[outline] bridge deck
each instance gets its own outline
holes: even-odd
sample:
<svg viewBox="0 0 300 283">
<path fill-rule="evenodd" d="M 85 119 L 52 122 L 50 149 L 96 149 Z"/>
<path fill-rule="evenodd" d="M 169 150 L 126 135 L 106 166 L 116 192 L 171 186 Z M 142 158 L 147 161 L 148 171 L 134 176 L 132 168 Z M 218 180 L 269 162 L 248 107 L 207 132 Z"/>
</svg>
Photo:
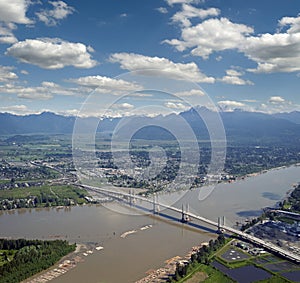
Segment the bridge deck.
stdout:
<svg viewBox="0 0 300 283">
<path fill-rule="evenodd" d="M 276 253 L 290 260 L 300 263 L 300 256 L 285 250 L 271 243 L 250 235 L 246 233 L 236 229 L 223 225 L 222 224 L 221 228 L 230 233 L 238 235 L 241 238 L 258 245 L 268 250 Z M 122 192 L 113 192 L 107 189 L 97 187 L 85 185 L 78 185 L 86 189 L 103 194 L 112 195 L 118 195 L 124 197 L 134 198 L 148 203 L 153 203 L 153 200 L 144 197 Z M 210 220 L 206 218 L 189 212 L 184 213 L 191 218 L 198 220 L 215 227 L 219 227 L 217 222 Z M 181 214 L 182 210 L 178 208 L 165 204 L 158 202 L 154 203 L 159 206 Z"/>
</svg>

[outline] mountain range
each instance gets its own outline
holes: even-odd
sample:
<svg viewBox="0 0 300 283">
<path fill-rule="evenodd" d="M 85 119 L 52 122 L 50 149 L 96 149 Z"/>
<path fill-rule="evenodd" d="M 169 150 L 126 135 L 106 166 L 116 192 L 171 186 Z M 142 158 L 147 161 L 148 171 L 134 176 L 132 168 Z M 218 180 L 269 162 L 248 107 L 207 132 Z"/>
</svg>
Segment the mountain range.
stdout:
<svg viewBox="0 0 300 283">
<path fill-rule="evenodd" d="M 220 112 L 220 116 L 223 122 L 226 134 L 227 140 L 235 142 L 252 141 L 256 143 L 265 142 L 299 143 L 300 139 L 300 112 L 296 111 L 288 113 L 267 114 L 258 112 L 249 112 L 238 110 L 230 112 Z M 174 123 L 182 118 L 190 125 L 198 139 L 209 139 L 209 134 L 204 122 L 201 117 L 207 117 L 208 120 L 215 114 L 203 106 L 198 108 L 192 108 L 179 114 L 172 114 L 165 116 L 158 116 L 153 118 L 140 116 L 125 118 L 128 127 L 141 128 L 133 137 L 144 139 L 170 139 L 172 133 L 162 128 L 174 128 Z M 42 112 L 44 113 L 21 116 L 5 113 L 0 113 L 0 135 L 40 134 L 72 134 L 76 117 L 59 115 L 49 112 Z M 122 118 L 104 118 L 96 131 L 106 133 L 112 133 Z M 80 118 L 87 127 L 99 120 L 96 118 Z M 178 124 L 177 130 L 184 135 L 184 130 L 182 126 Z M 143 128 L 139 125 L 150 125 Z M 162 127 L 154 126 L 155 125 L 163 125 Z"/>
</svg>

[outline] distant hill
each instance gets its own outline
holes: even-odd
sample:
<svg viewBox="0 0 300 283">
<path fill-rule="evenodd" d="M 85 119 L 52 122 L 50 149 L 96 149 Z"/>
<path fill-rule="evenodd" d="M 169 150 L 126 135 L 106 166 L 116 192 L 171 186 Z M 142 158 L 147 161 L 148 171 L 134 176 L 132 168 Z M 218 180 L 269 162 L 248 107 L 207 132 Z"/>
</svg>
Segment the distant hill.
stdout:
<svg viewBox="0 0 300 283">
<path fill-rule="evenodd" d="M 226 132 L 228 139 L 233 141 L 240 140 L 250 140 L 259 142 L 276 142 L 278 141 L 288 143 L 295 142 L 300 140 L 300 124 L 297 124 L 287 119 L 283 119 L 275 116 L 262 113 L 252 112 L 235 111 L 233 112 L 227 112 L 221 113 Z"/>
<path fill-rule="evenodd" d="M 0 113 L 0 135 L 17 134 L 24 134 L 41 133 L 45 134 L 62 133 L 72 133 L 72 131 L 75 119 L 74 117 L 67 117 L 59 115 L 49 112 L 43 112 L 45 113 L 22 116 L 19 116 L 6 113 Z"/>
<path fill-rule="evenodd" d="M 284 119 L 276 116 L 258 112 L 249 112 L 238 110 L 230 112 L 220 112 L 220 116 L 223 122 L 228 142 L 247 142 L 251 141 L 252 143 L 275 142 L 291 142 L 300 141 L 300 123 L 298 124 L 286 118 L 288 114 Z M 198 121 L 192 108 L 187 111 L 180 114 L 189 121 L 193 129 L 197 129 L 196 132 L 205 131 L 202 127 L 205 127 L 203 121 Z M 200 114 L 202 113 L 209 117 L 209 110 L 203 107 L 197 110 Z"/>
<path fill-rule="evenodd" d="M 278 113 L 271 115 L 274 117 L 287 120 L 297 124 L 300 124 L 300 112 L 298 111 L 292 111 L 294 112 L 286 113 Z"/>
<path fill-rule="evenodd" d="M 261 143 L 269 142 L 292 143 L 299 143 L 300 139 L 300 112 L 282 113 L 269 115 L 263 113 L 239 111 L 238 110 L 231 112 L 221 112 L 220 116 L 223 121 L 228 142 L 242 142 Z M 196 110 L 193 108 L 179 114 L 171 114 L 167 116 L 160 116 L 152 118 L 148 117 L 129 117 L 124 120 L 127 128 L 141 129 L 134 134 L 134 138 L 145 139 L 159 139 L 166 140 L 175 138 L 171 131 L 167 131 L 162 128 L 175 129 L 179 137 L 186 135 L 186 125 L 180 122 L 181 118 L 188 122 L 198 138 L 202 140 L 209 140 L 209 135 L 204 122 L 200 116 L 209 118 L 214 115 L 211 111 L 203 107 Z M 6 113 L 0 113 L 0 135 L 42 134 L 72 134 L 76 117 L 69 117 L 47 112 L 44 113 L 24 116 L 19 116 Z M 112 133 L 121 119 L 119 118 L 106 119 L 102 120 L 97 130 L 99 132 Z M 97 118 L 84 118 L 83 121 L 87 131 L 90 125 L 98 122 Z M 154 126 L 161 125 L 161 127 Z"/>
</svg>

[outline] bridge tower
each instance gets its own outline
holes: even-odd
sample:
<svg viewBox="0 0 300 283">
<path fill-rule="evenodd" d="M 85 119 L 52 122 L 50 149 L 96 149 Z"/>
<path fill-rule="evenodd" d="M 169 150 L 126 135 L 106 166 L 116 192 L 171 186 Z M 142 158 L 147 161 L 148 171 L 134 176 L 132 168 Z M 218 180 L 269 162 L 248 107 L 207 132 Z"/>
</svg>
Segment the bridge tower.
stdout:
<svg viewBox="0 0 300 283">
<path fill-rule="evenodd" d="M 135 193 L 133 189 L 130 189 L 129 192 L 129 197 L 126 198 L 129 200 L 129 203 L 131 207 L 134 203 L 136 203 Z"/>
<path fill-rule="evenodd" d="M 131 207 L 133 203 L 133 196 L 132 189 L 130 189 L 129 192 L 129 203 Z"/>
<path fill-rule="evenodd" d="M 153 213 L 156 214 L 159 212 L 158 197 L 158 196 L 155 192 L 153 195 Z"/>
</svg>

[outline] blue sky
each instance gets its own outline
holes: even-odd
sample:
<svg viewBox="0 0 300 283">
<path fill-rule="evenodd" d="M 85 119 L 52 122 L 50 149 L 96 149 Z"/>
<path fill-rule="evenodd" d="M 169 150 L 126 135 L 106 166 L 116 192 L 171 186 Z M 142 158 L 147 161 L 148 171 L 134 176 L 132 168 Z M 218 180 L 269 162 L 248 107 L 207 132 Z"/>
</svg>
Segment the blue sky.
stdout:
<svg viewBox="0 0 300 283">
<path fill-rule="evenodd" d="M 298 0 L 277 1 L 265 0 L 261 1 L 219 0 L 144 0 L 54 1 L 0 0 L 0 112 L 8 112 L 22 115 L 50 111 L 66 115 L 77 114 L 84 104 L 89 104 L 88 96 L 94 96 L 93 104 L 84 115 L 105 116 L 116 116 L 138 114 L 154 115 L 164 113 L 183 111 L 193 104 L 230 111 L 237 108 L 249 111 L 276 112 L 288 112 L 300 109 L 300 4 Z"/>
</svg>

